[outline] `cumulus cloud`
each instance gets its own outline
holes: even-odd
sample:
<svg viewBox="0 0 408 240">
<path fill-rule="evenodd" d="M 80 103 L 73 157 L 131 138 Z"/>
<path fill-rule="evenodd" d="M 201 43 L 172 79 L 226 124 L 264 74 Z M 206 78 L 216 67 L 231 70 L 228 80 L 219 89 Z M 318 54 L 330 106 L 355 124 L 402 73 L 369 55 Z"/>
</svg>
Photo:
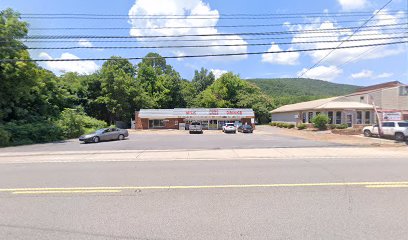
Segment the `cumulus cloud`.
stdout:
<svg viewBox="0 0 408 240">
<path fill-rule="evenodd" d="M 388 78 L 394 75 L 392 74 L 394 73 L 388 73 L 386 72 L 376 75 L 372 72 L 374 71 L 368 70 L 363 70 L 360 72 L 351 74 L 351 76 L 350 77 L 354 79 L 359 79 L 366 78 L 375 79 Z"/>
<path fill-rule="evenodd" d="M 369 70 L 362 70 L 362 71 L 357 73 L 351 74 L 351 78 L 356 79 L 367 78 L 371 78 L 373 76 L 373 72 Z"/>
<path fill-rule="evenodd" d="M 99 66 L 93 61 L 71 61 L 53 62 L 49 61 L 51 62 L 45 62 L 45 67 L 50 70 L 57 74 L 59 73 L 72 72 L 76 72 L 80 74 L 90 74 L 98 70 Z M 58 58 L 54 58 L 57 59 L 81 59 L 78 57 L 70 53 L 64 53 Z M 38 58 L 53 60 L 51 59 L 55 59 L 49 55 L 49 54 L 45 52 L 41 52 L 38 56 L 40 57 Z"/>
<path fill-rule="evenodd" d="M 395 74 L 391 73 L 383 72 L 385 73 L 382 73 L 376 76 L 378 77 L 375 78 L 388 78 L 393 76 Z"/>
<path fill-rule="evenodd" d="M 298 59 L 300 55 L 298 52 L 288 52 L 286 53 L 271 53 L 263 54 L 262 57 L 262 62 L 266 62 L 274 64 L 287 65 L 295 65 L 298 63 Z M 268 50 L 268 52 L 281 51 L 283 50 L 277 45 L 278 44 L 272 43 L 271 47 Z M 288 50 L 293 50 L 293 48 L 289 48 Z"/>
<path fill-rule="evenodd" d="M 191 0 L 187 1 L 177 0 L 136 0 L 134 4 L 129 11 L 129 22 L 133 28 L 130 31 L 130 35 L 135 37 L 140 40 L 137 36 L 146 36 L 159 35 L 163 36 L 182 35 L 192 35 L 215 34 L 220 33 L 216 27 L 219 17 L 219 12 L 210 8 L 210 6 L 201 0 Z M 166 45 L 195 45 L 200 44 L 204 45 L 243 44 L 247 42 L 241 37 L 237 35 L 229 36 L 195 36 L 191 37 L 177 38 L 178 40 L 182 39 L 207 40 L 209 41 L 189 42 L 184 42 L 180 41 L 172 42 L 166 42 Z M 214 46 L 215 47 L 195 48 L 182 48 L 170 50 L 170 52 L 176 56 L 210 54 L 233 53 L 247 53 L 247 46 L 224 46 L 220 47 Z M 163 17 L 138 19 L 131 17 L 139 15 L 178 15 L 177 17 L 167 18 Z M 243 59 L 247 57 L 246 55 L 229 57 L 228 60 L 233 59 Z M 193 15 L 206 15 L 204 19 L 198 19 Z M 212 26 L 208 28 L 191 28 L 194 26 Z M 162 28 L 165 27 L 175 27 L 175 26 L 183 28 Z M 214 60 L 221 58 L 219 57 L 213 57 Z M 148 29 L 134 29 L 136 28 L 150 28 Z M 166 38 L 169 39 L 176 39 L 174 38 Z M 156 40 L 162 40 L 162 38 Z"/>
<path fill-rule="evenodd" d="M 78 45 L 80 46 L 87 47 L 92 47 L 93 45 L 91 42 L 86 39 L 81 39 L 78 41 Z"/>
<path fill-rule="evenodd" d="M 294 35 L 292 42 L 294 48 L 336 48 L 342 40 L 347 40 L 355 29 L 347 29 L 335 31 L 329 29 L 344 28 L 333 21 L 321 21 L 317 18 L 310 23 L 306 24 L 291 26 L 286 25 L 289 30 L 328 30 L 330 31 L 314 32 L 302 32 Z M 340 64 L 344 62 L 348 59 L 357 58 L 361 60 L 381 58 L 402 53 L 407 51 L 403 45 L 399 46 L 394 45 L 390 46 L 377 46 L 372 52 L 373 47 L 364 47 L 344 49 L 338 49 L 331 53 L 324 61 L 330 64 Z M 351 41 L 342 43 L 342 47 L 373 44 L 388 43 L 396 40 L 391 39 L 383 39 L 397 36 L 399 35 L 392 35 L 390 30 L 395 30 L 395 32 L 402 32 L 392 27 L 387 27 L 387 31 L 380 27 L 378 28 L 364 28 L 353 35 L 349 40 L 361 40 L 359 41 Z M 373 18 L 368 25 L 379 25 L 401 23 L 401 17 L 404 13 L 400 12 L 393 15 L 388 13 L 385 9 L 380 14 Z M 305 53 L 308 55 L 316 62 L 327 55 L 332 50 L 326 50 L 324 51 L 316 51 Z M 325 42 L 305 44 L 301 44 L 298 42 L 313 41 L 323 41 L 338 41 L 336 42 Z M 370 54 L 364 54 L 370 50 Z"/>
<path fill-rule="evenodd" d="M 333 66 L 319 66 L 314 68 L 310 70 L 301 77 L 305 78 L 320 79 L 320 80 L 331 81 L 338 77 L 344 71 L 336 66 L 332 65 Z M 301 76 L 308 69 L 304 68 L 296 74 L 299 76 Z"/>
<path fill-rule="evenodd" d="M 338 2 L 341 6 L 343 10 L 348 11 L 353 10 L 362 9 L 367 6 L 367 0 L 338 0 Z"/>
<path fill-rule="evenodd" d="M 227 70 L 216 69 L 212 69 L 210 70 L 214 75 L 216 80 L 217 79 L 222 75 L 228 72 Z"/>
</svg>

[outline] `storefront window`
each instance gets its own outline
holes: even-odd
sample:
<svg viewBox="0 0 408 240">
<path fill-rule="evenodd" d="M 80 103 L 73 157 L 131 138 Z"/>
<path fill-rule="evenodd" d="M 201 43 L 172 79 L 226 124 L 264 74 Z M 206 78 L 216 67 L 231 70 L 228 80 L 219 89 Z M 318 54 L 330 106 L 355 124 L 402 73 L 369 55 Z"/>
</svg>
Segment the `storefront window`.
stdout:
<svg viewBox="0 0 408 240">
<path fill-rule="evenodd" d="M 162 128 L 166 125 L 164 125 L 164 120 L 149 120 L 149 128 Z"/>
<path fill-rule="evenodd" d="M 370 124 L 371 120 L 370 122 L 371 115 L 370 117 L 371 113 L 370 111 L 366 111 L 365 114 L 365 124 Z"/>
<path fill-rule="evenodd" d="M 329 123 L 332 124 L 333 122 L 333 113 L 334 112 L 330 111 L 328 113 L 328 118 L 330 119 Z"/>
<path fill-rule="evenodd" d="M 362 112 L 361 111 L 357 111 L 356 123 L 358 124 L 362 124 Z"/>
<path fill-rule="evenodd" d="M 311 121 L 313 117 L 313 112 L 308 112 L 308 123 L 311 123 Z"/>
<path fill-rule="evenodd" d="M 307 116 L 305 112 L 303 112 L 302 115 L 302 122 L 305 123 L 306 123 L 306 116 Z"/>
<path fill-rule="evenodd" d="M 343 112 L 340 111 L 336 112 L 336 118 L 335 123 L 337 124 L 341 124 L 342 121 L 341 120 L 342 113 Z"/>
</svg>

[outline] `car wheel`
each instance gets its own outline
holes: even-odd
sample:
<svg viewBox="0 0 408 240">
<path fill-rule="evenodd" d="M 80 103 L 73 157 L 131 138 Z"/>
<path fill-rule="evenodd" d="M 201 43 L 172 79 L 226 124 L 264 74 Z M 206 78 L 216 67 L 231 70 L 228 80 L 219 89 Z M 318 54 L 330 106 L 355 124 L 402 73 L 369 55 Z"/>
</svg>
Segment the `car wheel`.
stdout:
<svg viewBox="0 0 408 240">
<path fill-rule="evenodd" d="M 120 134 L 118 137 L 118 140 L 124 140 L 125 136 L 124 138 L 124 135 Z"/>
<path fill-rule="evenodd" d="M 189 131 L 189 134 L 192 134 L 192 131 Z"/>
<path fill-rule="evenodd" d="M 369 130 L 365 130 L 364 132 L 364 136 L 367 137 L 371 137 L 372 135 L 371 131 Z"/>
<path fill-rule="evenodd" d="M 395 140 L 398 141 L 404 141 L 405 139 L 405 137 L 403 133 L 395 133 Z"/>
<path fill-rule="evenodd" d="M 94 137 L 93 140 L 94 143 L 98 143 L 100 140 L 100 138 L 98 137 Z"/>
</svg>

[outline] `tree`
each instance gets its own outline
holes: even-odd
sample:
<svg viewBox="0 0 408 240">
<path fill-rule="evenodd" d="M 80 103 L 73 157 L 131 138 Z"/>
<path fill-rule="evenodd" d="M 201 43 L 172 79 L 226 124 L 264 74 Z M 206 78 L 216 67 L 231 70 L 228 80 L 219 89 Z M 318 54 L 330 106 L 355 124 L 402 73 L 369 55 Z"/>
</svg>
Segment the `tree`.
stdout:
<svg viewBox="0 0 408 240">
<path fill-rule="evenodd" d="M 171 66 L 166 64 L 166 60 L 157 53 L 148 53 L 145 57 L 138 65 L 137 74 L 137 78 L 144 90 L 150 98 L 155 108 L 167 108 L 182 107 L 186 105 L 181 93 L 182 89 L 181 76 Z"/>
<path fill-rule="evenodd" d="M 198 93 L 203 91 L 208 87 L 215 81 L 215 77 L 213 73 L 210 70 L 210 73 L 207 69 L 203 68 L 202 67 L 200 71 L 195 70 L 195 72 L 194 76 L 192 80 L 193 85 Z"/>
<path fill-rule="evenodd" d="M 30 95 L 32 87 L 36 85 L 36 65 L 31 62 L 0 62 L 0 116 L 0 122 L 12 120 L 16 118 L 21 118 L 26 113 L 21 106 L 24 102 L 24 98 Z M 0 11 L 0 42 L 2 42 L 2 47 L 0 50 L 0 59 L 29 59 L 30 57 L 25 45 L 21 41 L 17 40 L 24 37 L 27 35 L 28 29 L 27 31 L 28 24 L 19 20 L 20 16 L 19 14 L 10 9 Z"/>
</svg>

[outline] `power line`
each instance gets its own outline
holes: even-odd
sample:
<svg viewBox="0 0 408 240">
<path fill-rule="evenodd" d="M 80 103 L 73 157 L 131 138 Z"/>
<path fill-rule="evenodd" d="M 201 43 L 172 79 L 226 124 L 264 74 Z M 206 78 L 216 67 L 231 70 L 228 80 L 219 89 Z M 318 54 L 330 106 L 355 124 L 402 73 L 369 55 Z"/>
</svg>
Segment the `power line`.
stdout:
<svg viewBox="0 0 408 240">
<path fill-rule="evenodd" d="M 21 16 L 152 16 L 150 17 L 159 16 L 187 16 L 184 14 L 140 14 L 134 15 L 130 14 L 109 14 L 87 13 L 22 13 Z M 195 14 L 192 16 L 284 16 L 297 15 L 295 16 L 302 15 L 310 15 L 323 14 L 320 12 L 298 12 L 294 13 L 230 13 L 208 14 Z M 358 11 L 344 12 L 340 12 L 324 13 L 328 15 L 330 14 L 333 15 L 344 15 L 363 14 L 365 13 L 371 15 L 375 10 L 370 11 Z M 404 10 L 387 10 L 387 14 L 388 13 L 404 12 Z"/>
<path fill-rule="evenodd" d="M 391 0 L 390 0 L 384 5 L 369 18 L 360 26 L 350 35 L 343 41 L 339 43 L 337 47 L 333 49 L 324 56 L 312 66 L 307 69 L 306 71 L 302 72 L 298 78 L 300 78 L 303 76 L 312 69 L 316 67 L 323 61 L 333 52 L 338 48 L 341 47 L 344 42 L 349 39 L 362 28 L 372 19 L 383 9 L 393 1 Z"/>
<path fill-rule="evenodd" d="M 267 43 L 256 43 L 234 44 L 220 44 L 198 45 L 178 45 L 156 46 L 80 46 L 58 47 L 27 47 L 23 46 L 19 47 L 7 46 L 0 47 L 0 49 L 23 49 L 36 50 L 40 49 L 47 50 L 61 50 L 84 49 L 145 49 L 168 48 L 200 48 L 223 47 L 246 46 L 268 46 L 272 44 L 269 42 Z M 274 44 L 282 45 L 303 44 L 328 43 L 337 43 L 343 40 L 331 41 L 322 41 L 317 41 L 292 42 L 275 42 Z M 380 38 L 372 38 L 354 39 L 350 39 L 345 42 L 374 41 L 384 40 L 401 39 L 408 38 L 408 37 L 382 37 Z"/>
<path fill-rule="evenodd" d="M 371 44 L 359 45 L 349 46 L 345 46 L 334 48 L 335 47 L 323 48 L 316 48 L 306 49 L 274 51 L 249 52 L 243 53 L 234 53 L 212 54 L 195 55 L 175 56 L 165 56 L 162 58 L 169 59 L 194 58 L 212 57 L 233 56 L 249 55 L 272 54 L 281 53 L 300 52 L 319 51 L 323 51 L 335 49 L 346 49 L 367 47 L 387 45 L 393 45 L 397 44 L 408 43 L 408 41 L 397 41 L 399 42 L 394 42 Z M 113 60 L 109 58 L 87 58 L 85 59 L 0 59 L 0 62 L 64 62 L 85 61 L 102 61 Z M 141 60 L 147 57 L 131 57 L 127 58 L 123 58 L 121 59 L 134 60 Z"/>
<path fill-rule="evenodd" d="M 256 41 L 267 40 L 288 39 L 292 39 L 294 36 L 288 36 L 284 37 L 271 37 L 249 38 L 217 38 L 195 39 L 164 39 L 142 40 L 137 40 L 137 42 L 192 42 L 200 42 L 213 41 L 228 40 L 232 41 L 235 40 Z M 23 39 L 22 42 L 25 43 L 56 43 L 69 42 L 73 42 L 77 43 L 79 40 L 32 40 L 28 39 L 28 40 Z M 134 43 L 134 40 L 92 40 L 92 42 L 116 43 L 129 42 Z M 309 36 L 296 36 L 296 38 L 306 39 L 311 38 L 331 38 L 334 36 L 322 35 L 313 35 Z M 357 36 L 379 36 L 384 35 L 377 33 L 360 34 Z M 404 30 L 408 29 L 408 28 L 395 28 L 391 29 L 381 29 L 384 30 Z M 399 32 L 392 32 L 388 33 L 383 33 L 389 35 L 402 34 Z M 0 41 L 0 43 L 8 43 L 8 41 Z M 403 34 L 407 32 L 402 32 Z"/>
<path fill-rule="evenodd" d="M 304 14 L 300 13 L 298 14 L 282 15 L 284 14 L 268 15 L 255 14 L 247 15 L 206 15 L 208 16 L 202 15 L 117 15 L 117 16 L 97 14 L 93 15 L 75 15 L 71 14 L 61 15 L 25 15 L 21 14 L 21 17 L 25 19 L 61 19 L 102 20 L 128 19 L 143 20 L 164 20 L 168 19 L 193 20 L 218 19 L 254 19 L 252 20 L 261 19 L 281 19 L 302 18 L 307 17 L 311 18 L 334 16 L 339 18 L 342 17 L 346 17 L 371 16 L 372 12 L 370 13 L 362 13 L 350 14 L 346 13 L 330 14 L 324 14 L 320 13 L 316 14 Z M 380 15 L 388 15 L 388 13 L 381 13 Z M 402 11 L 401 14 L 407 14 Z"/>
<path fill-rule="evenodd" d="M 135 29 L 139 30 L 172 29 L 194 29 L 217 28 L 254 28 L 263 27 L 286 26 L 291 26 L 303 24 L 308 24 L 312 25 L 317 23 L 295 22 L 297 23 L 289 23 L 267 24 L 256 24 L 234 25 L 220 25 L 198 26 L 172 26 L 150 27 L 50 27 L 28 28 L 31 30 L 124 30 Z M 362 20 L 347 20 L 345 21 L 333 21 L 337 24 L 342 23 L 354 23 L 364 21 Z M 389 20 L 393 20 L 406 19 L 406 17 L 397 17 L 393 18 L 388 18 L 380 19 L 383 21 Z"/>
<path fill-rule="evenodd" d="M 25 39 L 67 39 L 71 38 L 84 39 L 88 39 L 101 38 L 99 39 L 108 38 L 166 38 L 195 37 L 220 36 L 249 35 L 267 35 L 284 34 L 307 33 L 334 32 L 344 30 L 356 29 L 358 30 L 362 28 L 361 26 L 359 27 L 347 27 L 324 29 L 298 30 L 286 31 L 257 32 L 250 32 L 228 33 L 202 34 L 190 34 L 168 35 L 151 35 L 129 36 L 101 36 L 89 35 L 91 36 L 85 35 L 33 35 L 25 37 Z M 365 26 L 364 29 L 367 29 L 383 27 L 388 27 L 406 25 L 405 23 L 401 23 L 397 24 L 391 24 L 375 25 Z"/>
</svg>

